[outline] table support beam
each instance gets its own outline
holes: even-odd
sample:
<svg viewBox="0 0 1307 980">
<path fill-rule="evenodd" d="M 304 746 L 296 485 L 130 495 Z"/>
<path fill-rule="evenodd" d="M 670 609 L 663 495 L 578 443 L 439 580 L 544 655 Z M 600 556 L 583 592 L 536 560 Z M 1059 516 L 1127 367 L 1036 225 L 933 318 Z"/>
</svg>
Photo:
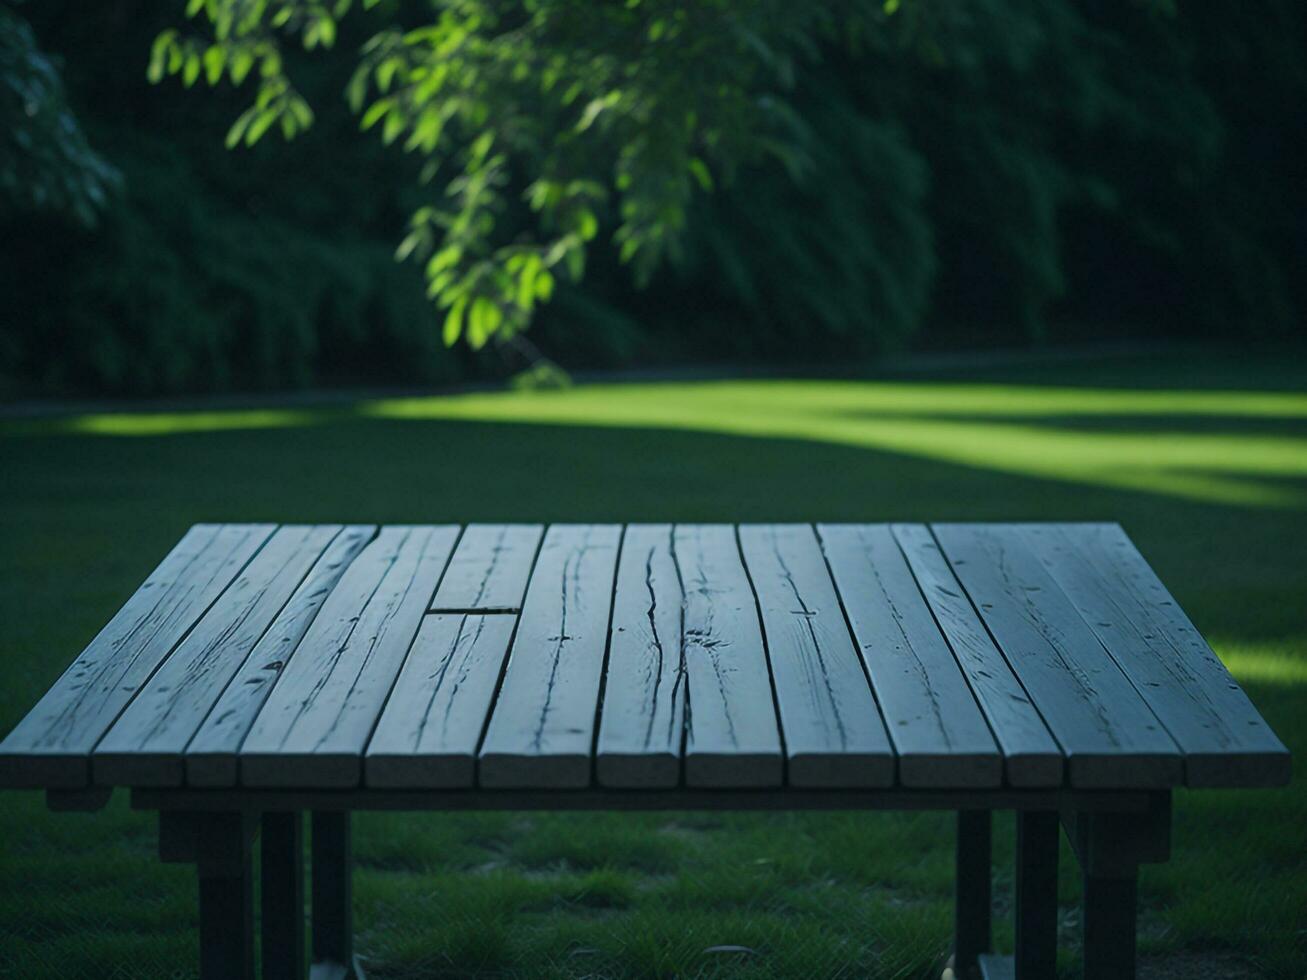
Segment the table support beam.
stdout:
<svg viewBox="0 0 1307 980">
<path fill-rule="evenodd" d="M 959 810 L 957 814 L 957 841 L 955 887 L 955 940 L 953 962 L 954 975 L 962 980 L 976 975 L 980 956 L 991 950 L 991 813 L 983 810 Z"/>
<path fill-rule="evenodd" d="M 302 814 L 298 812 L 271 812 L 262 816 L 261 864 L 262 968 L 264 978 L 286 978 L 290 980 L 302 980 L 305 975 L 305 901 L 304 891 Z"/>
<path fill-rule="evenodd" d="M 349 813 L 313 811 L 312 816 L 312 945 L 314 978 L 354 976 L 352 913 L 352 858 L 350 832 L 350 817 Z"/>
<path fill-rule="evenodd" d="M 1045 980 L 1056 975 L 1057 927 L 1057 886 L 1059 827 L 1057 812 L 1032 811 L 1017 813 L 1014 976 L 1018 980 Z"/>
</svg>

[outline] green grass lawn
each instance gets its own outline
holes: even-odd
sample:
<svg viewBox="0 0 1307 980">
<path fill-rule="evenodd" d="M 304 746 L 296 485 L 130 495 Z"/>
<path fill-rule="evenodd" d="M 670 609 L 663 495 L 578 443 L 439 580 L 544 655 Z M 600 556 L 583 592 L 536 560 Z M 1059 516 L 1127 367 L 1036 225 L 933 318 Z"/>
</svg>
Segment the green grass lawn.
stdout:
<svg viewBox="0 0 1307 980">
<path fill-rule="evenodd" d="M 1307 366 L 1290 360 L 1194 356 L 1072 364 L 881 382 L 751 381 L 584 387 L 565 392 L 372 401 L 351 406 L 119 413 L 0 423 L 0 618 L 0 732 L 12 726 L 193 521 L 1120 520 L 1304 766 L 1307 735 Z M 375 977 L 922 977 L 936 975 L 950 943 L 952 823 L 950 814 L 737 815 L 364 814 L 355 819 L 357 943 Z M 196 961 L 194 872 L 155 861 L 156 825 L 118 798 L 101 814 L 47 814 L 38 793 L 0 793 L 0 975 L 23 977 L 186 977 Z M 1177 793 L 1173 861 L 1141 876 L 1141 949 L 1154 976 L 1300 976 L 1307 949 L 1307 779 L 1284 791 Z M 1011 820 L 999 820 L 996 872 L 999 944 L 1009 944 Z M 1076 967 L 1078 881 L 1063 849 L 1064 969 Z M 718 946 L 749 946 L 751 954 L 709 951 Z"/>
</svg>

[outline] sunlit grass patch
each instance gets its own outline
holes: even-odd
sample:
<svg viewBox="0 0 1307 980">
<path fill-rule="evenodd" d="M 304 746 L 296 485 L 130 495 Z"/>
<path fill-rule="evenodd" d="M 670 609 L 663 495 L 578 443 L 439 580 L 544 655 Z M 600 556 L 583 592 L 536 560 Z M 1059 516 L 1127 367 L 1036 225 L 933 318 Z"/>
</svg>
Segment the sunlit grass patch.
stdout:
<svg viewBox="0 0 1307 980">
<path fill-rule="evenodd" d="M 1273 644 L 1267 643 L 1246 643 L 1213 637 L 1213 646 L 1224 663 L 1237 680 L 1262 684 L 1307 686 L 1307 636 L 1296 641 Z"/>
<path fill-rule="evenodd" d="M 139 437 L 323 425 L 349 418 L 413 422 L 468 421 L 543 425 L 678 429 L 740 436 L 810 440 L 891 452 L 1001 472 L 1245 506 L 1307 507 L 1307 438 L 1284 426 L 1307 426 L 1307 395 L 1289 392 L 1103 389 L 984 383 L 787 380 L 579 386 L 561 391 L 503 392 L 362 401 L 348 408 L 84 414 L 61 419 L 7 422 L 0 431 Z M 1129 425 L 1101 426 L 1118 418 Z"/>
</svg>

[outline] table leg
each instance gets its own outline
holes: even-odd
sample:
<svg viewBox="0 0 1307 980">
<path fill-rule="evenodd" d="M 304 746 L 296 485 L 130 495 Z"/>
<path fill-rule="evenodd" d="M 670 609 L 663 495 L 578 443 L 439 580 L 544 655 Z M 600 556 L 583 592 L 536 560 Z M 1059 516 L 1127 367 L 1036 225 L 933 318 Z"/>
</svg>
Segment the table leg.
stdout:
<svg viewBox="0 0 1307 980">
<path fill-rule="evenodd" d="M 1083 969 L 1085 980 L 1133 980 L 1136 974 L 1136 908 L 1137 874 L 1118 877 L 1102 877 L 1084 873 L 1083 878 L 1082 915 L 1083 941 Z"/>
<path fill-rule="evenodd" d="M 1171 812 L 1170 793 L 1154 793 L 1145 811 L 1137 813 L 1065 813 L 1062 818 L 1082 872 L 1083 971 L 1087 980 L 1133 980 L 1136 974 L 1136 917 L 1138 870 L 1141 863 L 1157 863 L 1169 860 Z"/>
<path fill-rule="evenodd" d="M 1016 980 L 1048 980 L 1056 975 L 1057 925 L 1057 886 L 1059 818 L 1056 812 L 1022 811 L 1017 814 L 1016 888 L 1014 973 Z"/>
<path fill-rule="evenodd" d="M 968 978 L 977 972 L 979 955 L 989 953 L 991 946 L 991 814 L 987 811 L 957 811 L 956 873 L 955 878 L 955 943 L 952 964 L 955 977 Z"/>
<path fill-rule="evenodd" d="M 253 880 L 250 857 L 251 832 L 248 819 L 240 813 L 198 814 L 195 824 L 195 853 L 199 882 L 200 942 L 200 980 L 236 980 L 254 977 L 253 908 Z"/>
<path fill-rule="evenodd" d="M 286 978 L 290 980 L 302 980 L 305 974 L 305 912 L 304 897 L 302 813 L 294 812 L 265 812 L 262 819 L 261 881 L 262 948 L 262 970 L 264 978 Z"/>
<path fill-rule="evenodd" d="M 312 816 L 312 942 L 314 979 L 353 976 L 355 967 L 352 946 L 352 861 L 350 835 L 350 814 L 342 812 L 313 811 Z"/>
</svg>

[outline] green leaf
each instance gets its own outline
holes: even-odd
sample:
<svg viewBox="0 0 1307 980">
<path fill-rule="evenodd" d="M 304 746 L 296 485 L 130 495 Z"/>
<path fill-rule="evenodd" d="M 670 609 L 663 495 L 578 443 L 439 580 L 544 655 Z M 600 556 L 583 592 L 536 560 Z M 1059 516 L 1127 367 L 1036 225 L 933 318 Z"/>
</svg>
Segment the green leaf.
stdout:
<svg viewBox="0 0 1307 980">
<path fill-rule="evenodd" d="M 309 105 L 303 98 L 297 97 L 293 97 L 288 100 L 288 108 L 301 128 L 307 128 L 313 123 L 313 113 Z"/>
<path fill-rule="evenodd" d="M 419 245 L 423 244 L 426 236 L 422 228 L 411 232 L 402 240 L 395 253 L 395 260 L 401 262 L 405 260 L 417 249 Z"/>
<path fill-rule="evenodd" d="M 474 349 L 480 349 L 494 332 L 499 328 L 503 318 L 502 312 L 498 306 L 486 297 L 479 297 L 473 302 L 468 324 L 467 339 L 470 346 Z"/>
<path fill-rule="evenodd" d="M 705 192 L 711 192 L 714 186 L 713 179 L 710 171 L 706 164 L 700 159 L 696 157 L 691 159 L 688 166 L 691 173 Z"/>
<path fill-rule="evenodd" d="M 610 103 L 608 97 L 604 97 L 593 100 L 587 104 L 575 129 L 578 133 L 583 132 L 590 128 L 602 112 L 609 107 Z"/>
<path fill-rule="evenodd" d="M 464 311 L 467 304 L 467 297 L 462 297 L 454 303 L 445 319 L 442 332 L 444 344 L 451 347 L 458 339 L 462 332 Z"/>
<path fill-rule="evenodd" d="M 226 148 L 230 150 L 235 148 L 240 142 L 255 113 L 252 108 L 244 112 L 234 121 L 227 134 L 225 140 Z"/>
<path fill-rule="evenodd" d="M 538 254 L 532 253 L 523 258 L 519 275 L 516 301 L 518 306 L 524 310 L 530 310 L 536 297 L 536 279 L 544 271 L 542 260 Z"/>
<path fill-rule="evenodd" d="M 463 248 L 455 243 L 442 248 L 429 260 L 426 271 L 428 276 L 433 276 L 441 271 L 455 267 L 463 257 Z"/>
<path fill-rule="evenodd" d="M 391 57 L 381 62 L 375 70 L 376 79 L 378 90 L 384 93 L 388 91 L 398 70 L 402 65 L 402 61 L 398 58 Z"/>
<path fill-rule="evenodd" d="M 244 80 L 253 66 L 255 60 L 253 54 L 242 46 L 232 52 L 229 61 L 229 68 L 231 79 L 235 85 L 240 85 Z"/>
<path fill-rule="evenodd" d="M 569 274 L 574 282 L 578 282 L 584 277 L 585 261 L 585 252 L 584 247 L 578 246 L 569 250 L 566 257 L 566 261 Z"/>
<path fill-rule="evenodd" d="M 199 76 L 201 71 L 202 65 L 200 57 L 193 51 L 186 55 L 182 76 L 184 85 L 188 88 L 192 86 Z"/>
<path fill-rule="evenodd" d="M 149 82 L 157 84 L 164 76 L 169 56 L 174 46 L 177 31 L 169 30 L 161 33 L 157 36 L 152 45 L 151 54 L 147 75 Z"/>
<path fill-rule="evenodd" d="M 364 114 L 361 120 L 360 127 L 363 131 L 371 128 L 379 120 L 388 113 L 393 104 L 393 99 L 386 98 L 373 103 Z"/>
<path fill-rule="evenodd" d="M 547 302 L 552 296 L 554 285 L 554 277 L 548 270 L 542 270 L 537 276 L 535 280 L 535 290 L 537 298 L 543 302 Z"/>
<path fill-rule="evenodd" d="M 417 123 L 405 145 L 406 152 L 420 147 L 427 153 L 432 153 L 438 144 L 443 125 L 443 120 L 438 110 L 430 106 L 422 112 Z"/>
<path fill-rule="evenodd" d="M 258 113 L 251 122 L 245 134 L 244 139 L 246 146 L 251 146 L 261 138 L 276 120 L 278 116 L 278 111 L 271 109 L 267 109 Z"/>
<path fill-rule="evenodd" d="M 589 241 L 596 237 L 598 230 L 598 220 L 592 211 L 588 209 L 580 209 L 577 214 L 576 223 L 576 229 L 582 240 Z"/>
<path fill-rule="evenodd" d="M 391 144 L 403 130 L 405 126 L 405 120 L 401 113 L 397 112 L 391 112 L 387 118 L 383 130 L 383 142 L 387 145 Z"/>
<path fill-rule="evenodd" d="M 211 86 L 216 85 L 221 77 L 225 59 L 225 50 L 219 45 L 212 45 L 204 52 L 203 61 L 207 83 Z"/>
<path fill-rule="evenodd" d="M 346 89 L 347 100 L 352 112 L 358 113 L 362 108 L 367 92 L 369 70 L 367 66 L 363 64 L 354 72 Z"/>
</svg>

